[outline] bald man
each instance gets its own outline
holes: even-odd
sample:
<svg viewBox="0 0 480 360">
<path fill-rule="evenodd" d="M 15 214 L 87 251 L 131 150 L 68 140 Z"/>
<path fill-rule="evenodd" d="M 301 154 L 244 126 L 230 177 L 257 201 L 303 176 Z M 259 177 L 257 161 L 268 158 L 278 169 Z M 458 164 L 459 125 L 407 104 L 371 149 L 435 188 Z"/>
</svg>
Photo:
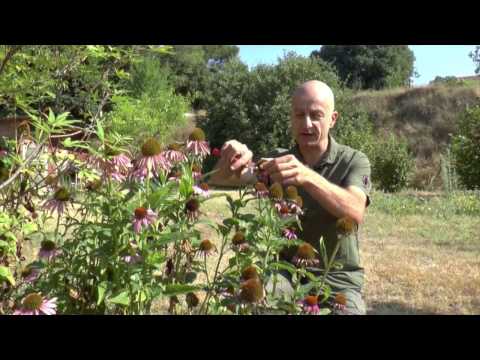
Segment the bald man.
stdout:
<svg viewBox="0 0 480 360">
<path fill-rule="evenodd" d="M 338 238 L 335 225 L 338 218 L 348 217 L 362 225 L 366 209 L 370 203 L 369 194 L 371 189 L 370 176 L 371 170 L 368 158 L 362 153 L 347 146 L 337 143 L 329 133 L 336 123 L 339 114 L 335 111 L 333 91 L 324 83 L 319 81 L 308 81 L 297 88 L 292 97 L 291 128 L 296 145 L 291 149 L 275 149 L 265 157 L 273 158 L 262 166 L 269 175 L 273 182 L 281 182 L 284 186 L 295 185 L 304 201 L 305 214 L 300 218 L 303 230 L 298 237 L 319 249 L 319 239 L 323 237 L 330 255 Z M 363 285 L 364 269 L 360 266 L 358 236 L 357 232 L 343 240 L 335 260 L 342 267 L 328 273 L 327 282 L 331 287 L 333 294 L 342 293 L 347 298 L 346 310 L 342 313 L 359 315 L 366 313 L 366 307 L 361 294 Z M 210 180 L 211 185 L 232 186 L 256 182 L 246 166 L 253 160 L 253 155 L 247 146 L 235 140 L 224 143 L 219 161 L 215 167 L 219 170 Z M 280 293 L 293 293 L 288 274 L 283 274 L 278 288 Z M 309 270 L 320 276 L 322 272 L 322 266 Z M 283 253 L 285 260 L 290 260 L 293 254 Z"/>
</svg>

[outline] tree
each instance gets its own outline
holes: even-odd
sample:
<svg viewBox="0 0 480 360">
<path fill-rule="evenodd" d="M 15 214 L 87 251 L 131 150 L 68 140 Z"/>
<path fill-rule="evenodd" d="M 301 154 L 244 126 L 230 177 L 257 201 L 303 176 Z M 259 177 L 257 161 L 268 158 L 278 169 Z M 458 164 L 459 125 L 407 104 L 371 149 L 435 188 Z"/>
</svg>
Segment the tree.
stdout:
<svg viewBox="0 0 480 360">
<path fill-rule="evenodd" d="M 348 87 L 355 89 L 378 89 L 402 86 L 409 86 L 411 77 L 417 75 L 414 69 L 414 64 L 415 58 L 413 52 L 405 45 L 386 46 L 384 45 L 323 45 L 319 51 L 313 51 L 310 57 L 324 60 L 330 63 L 337 68 L 340 79 L 345 82 Z"/>
<path fill-rule="evenodd" d="M 289 147 L 293 144 L 289 129 L 291 105 L 291 95 L 295 88 L 305 81 L 317 79 L 325 82 L 338 94 L 339 84 L 335 70 L 327 63 L 299 56 L 294 53 L 288 53 L 281 59 L 277 65 L 259 65 L 249 71 L 248 67 L 237 59 L 227 62 L 223 70 L 219 71 L 209 85 L 206 100 L 206 108 L 208 116 L 201 125 L 204 129 L 213 146 L 218 147 L 228 140 L 237 139 L 245 143 L 256 154 L 266 154 L 274 148 L 279 147 Z"/>
<path fill-rule="evenodd" d="M 469 55 L 474 63 L 476 67 L 475 72 L 476 74 L 480 74 L 480 46 L 476 46 L 475 50 L 470 53 Z"/>
<path fill-rule="evenodd" d="M 204 95 L 209 77 L 225 64 L 226 61 L 237 57 L 239 50 L 238 46 L 230 45 L 175 45 L 171 54 L 161 58 L 163 64 L 167 65 L 171 70 L 173 74 L 173 82 L 175 86 L 177 94 L 190 97 L 195 108 L 201 107 L 204 102 Z"/>
</svg>

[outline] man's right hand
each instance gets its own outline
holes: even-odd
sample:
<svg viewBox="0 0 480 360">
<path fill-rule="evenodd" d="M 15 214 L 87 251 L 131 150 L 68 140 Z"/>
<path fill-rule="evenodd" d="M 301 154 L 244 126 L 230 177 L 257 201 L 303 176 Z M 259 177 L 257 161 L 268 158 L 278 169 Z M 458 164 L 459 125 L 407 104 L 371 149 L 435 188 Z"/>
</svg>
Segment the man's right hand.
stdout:
<svg viewBox="0 0 480 360">
<path fill-rule="evenodd" d="M 230 174 L 235 173 L 238 175 L 250 164 L 253 157 L 253 153 L 249 150 L 247 146 L 235 140 L 230 140 L 223 145 L 221 149 L 221 160 L 225 171 Z"/>
</svg>

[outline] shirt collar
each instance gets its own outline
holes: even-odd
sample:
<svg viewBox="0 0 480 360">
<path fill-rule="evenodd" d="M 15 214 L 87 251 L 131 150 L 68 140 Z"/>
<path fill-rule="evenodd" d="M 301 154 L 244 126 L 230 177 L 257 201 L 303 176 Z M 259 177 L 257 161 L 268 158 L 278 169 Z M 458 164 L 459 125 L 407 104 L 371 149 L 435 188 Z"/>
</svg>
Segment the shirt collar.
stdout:
<svg viewBox="0 0 480 360">
<path fill-rule="evenodd" d="M 333 164 L 335 161 L 337 156 L 338 148 L 338 144 L 330 134 L 329 135 L 329 143 L 327 149 L 327 150 L 320 159 L 313 167 L 313 168 L 317 168 L 325 164 Z M 296 144 L 293 149 L 293 153 L 297 158 L 303 162 L 305 162 L 303 157 L 300 151 L 298 144 Z"/>
</svg>

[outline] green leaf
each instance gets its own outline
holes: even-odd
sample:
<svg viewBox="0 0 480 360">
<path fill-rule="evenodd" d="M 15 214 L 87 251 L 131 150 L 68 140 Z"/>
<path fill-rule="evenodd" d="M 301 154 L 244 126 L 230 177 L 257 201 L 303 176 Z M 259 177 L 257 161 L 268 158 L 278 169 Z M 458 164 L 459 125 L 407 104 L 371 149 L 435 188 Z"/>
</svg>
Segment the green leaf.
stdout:
<svg viewBox="0 0 480 360">
<path fill-rule="evenodd" d="M 13 286 L 15 286 L 15 280 L 12 274 L 11 273 L 10 269 L 4 266 L 0 266 L 0 279 L 2 279 L 6 280 Z"/>
<path fill-rule="evenodd" d="M 295 273 L 297 272 L 297 268 L 294 266 L 288 263 L 284 262 L 278 262 L 270 264 L 270 268 L 271 267 L 278 270 L 285 270 L 291 273 Z"/>
<path fill-rule="evenodd" d="M 193 286 L 195 285 L 176 284 L 172 284 L 170 285 L 166 285 L 166 287 L 163 293 L 166 296 L 172 296 L 177 295 L 184 294 L 195 291 L 200 290 L 202 287 L 198 285 Z"/>
<path fill-rule="evenodd" d="M 108 299 L 110 303 L 117 304 L 127 306 L 131 303 L 130 302 L 129 295 L 127 291 L 123 291 L 116 296 L 109 299 Z"/>
<path fill-rule="evenodd" d="M 97 299 L 98 297 L 97 305 L 99 305 L 104 301 L 105 295 L 107 288 L 107 282 L 102 282 L 98 285 L 97 290 L 98 294 Z"/>
<path fill-rule="evenodd" d="M 102 143 L 104 142 L 104 138 L 105 138 L 104 134 L 104 130 L 100 122 L 98 122 L 97 125 L 97 135 Z"/>
</svg>

